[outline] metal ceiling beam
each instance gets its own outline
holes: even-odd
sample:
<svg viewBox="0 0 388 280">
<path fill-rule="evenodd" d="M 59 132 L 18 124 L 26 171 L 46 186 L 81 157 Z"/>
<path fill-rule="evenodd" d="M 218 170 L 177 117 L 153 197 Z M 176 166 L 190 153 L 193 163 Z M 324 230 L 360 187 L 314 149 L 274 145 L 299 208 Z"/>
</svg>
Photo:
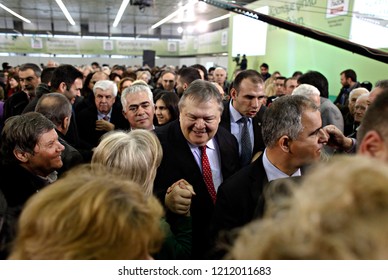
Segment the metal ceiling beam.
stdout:
<svg viewBox="0 0 388 280">
<path fill-rule="evenodd" d="M 243 15 L 254 19 L 262 21 L 267 23 L 287 30 L 325 43 L 341 48 L 384 63 L 388 63 L 388 52 L 386 52 L 355 43 L 348 40 L 337 37 L 309 28 L 299 25 L 254 11 L 238 5 L 222 1 L 214 0 L 198 0 L 206 3 L 228 11 Z"/>
</svg>

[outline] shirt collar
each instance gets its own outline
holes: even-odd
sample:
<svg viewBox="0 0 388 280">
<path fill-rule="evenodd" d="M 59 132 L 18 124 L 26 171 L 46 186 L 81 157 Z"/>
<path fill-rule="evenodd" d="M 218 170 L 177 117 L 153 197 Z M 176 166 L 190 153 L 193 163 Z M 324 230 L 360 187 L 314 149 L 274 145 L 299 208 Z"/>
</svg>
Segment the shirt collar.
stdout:
<svg viewBox="0 0 388 280">
<path fill-rule="evenodd" d="M 267 149 L 264 150 L 263 159 L 263 164 L 266 174 L 267 174 L 268 182 L 272 181 L 276 179 L 285 178 L 290 177 L 301 176 L 301 172 L 299 168 L 295 173 L 294 173 L 290 176 L 286 174 L 280 170 L 270 162 L 266 154 Z"/>
</svg>

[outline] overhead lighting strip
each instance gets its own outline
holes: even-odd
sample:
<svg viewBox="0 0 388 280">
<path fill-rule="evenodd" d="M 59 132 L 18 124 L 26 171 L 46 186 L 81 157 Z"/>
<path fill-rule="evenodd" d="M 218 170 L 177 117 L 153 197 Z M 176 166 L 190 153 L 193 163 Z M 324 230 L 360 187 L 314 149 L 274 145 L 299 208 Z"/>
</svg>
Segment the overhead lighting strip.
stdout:
<svg viewBox="0 0 388 280">
<path fill-rule="evenodd" d="M 18 14 L 4 5 L 0 3 L 0 7 L 8 12 L 22 20 L 27 23 L 31 23 L 31 21 L 24 17 Z"/>
<path fill-rule="evenodd" d="M 130 1 L 131 0 L 123 0 L 123 1 L 120 7 L 115 19 L 113 23 L 113 27 L 117 27 L 119 22 L 120 22 L 121 19 L 124 12 Z"/>
<path fill-rule="evenodd" d="M 180 13 L 186 10 L 186 9 L 193 8 L 191 7 L 199 1 L 194 0 L 190 1 L 185 5 L 179 8 L 175 11 L 158 22 L 151 26 L 151 29 L 154 29 L 165 23 L 169 21 L 175 17 Z"/>
<path fill-rule="evenodd" d="M 68 11 L 66 7 L 62 1 L 63 0 L 56 0 L 56 1 L 58 5 L 61 9 L 65 16 L 69 22 L 70 24 L 74 26 L 75 24 L 75 22 L 72 17 Z"/>
</svg>

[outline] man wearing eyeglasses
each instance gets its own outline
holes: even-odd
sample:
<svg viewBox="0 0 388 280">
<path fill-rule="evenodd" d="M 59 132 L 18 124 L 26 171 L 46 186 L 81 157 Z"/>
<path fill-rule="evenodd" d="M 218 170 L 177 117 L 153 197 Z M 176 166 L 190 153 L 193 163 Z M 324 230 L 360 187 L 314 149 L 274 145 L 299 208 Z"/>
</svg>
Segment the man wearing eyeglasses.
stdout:
<svg viewBox="0 0 388 280">
<path fill-rule="evenodd" d="M 124 117 L 128 120 L 131 129 L 140 129 L 153 130 L 154 128 L 153 122 L 155 110 L 154 105 L 153 99 L 153 95 L 148 85 L 143 84 L 139 83 L 134 83 L 129 87 L 124 90 L 121 96 L 121 102 L 123 107 L 123 111 Z"/>
<path fill-rule="evenodd" d="M 239 73 L 236 77 L 234 81 L 230 92 L 231 100 L 224 103 L 224 110 L 222 116 L 220 125 L 222 126 L 232 133 L 236 138 L 239 144 L 239 152 L 242 166 L 249 164 L 256 153 L 263 151 L 265 147 L 262 136 L 261 127 L 263 114 L 264 114 L 266 107 L 262 105 L 262 99 L 265 98 L 264 87 L 264 83 L 259 73 L 254 70 L 246 70 Z"/>
</svg>

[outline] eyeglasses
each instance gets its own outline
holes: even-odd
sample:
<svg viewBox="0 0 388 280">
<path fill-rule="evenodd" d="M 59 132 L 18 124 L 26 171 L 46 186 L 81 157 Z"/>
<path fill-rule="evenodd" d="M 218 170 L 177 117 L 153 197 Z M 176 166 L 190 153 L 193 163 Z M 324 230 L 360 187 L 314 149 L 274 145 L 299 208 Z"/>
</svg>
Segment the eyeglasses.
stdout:
<svg viewBox="0 0 388 280">
<path fill-rule="evenodd" d="M 128 108 L 128 110 L 132 113 L 136 113 L 138 111 L 139 107 L 143 108 L 144 110 L 148 109 L 151 105 L 150 102 L 143 102 L 139 104 L 131 104 Z"/>
<path fill-rule="evenodd" d="M 173 83 L 176 81 L 172 80 L 163 80 L 163 82 L 168 83 Z"/>
</svg>

